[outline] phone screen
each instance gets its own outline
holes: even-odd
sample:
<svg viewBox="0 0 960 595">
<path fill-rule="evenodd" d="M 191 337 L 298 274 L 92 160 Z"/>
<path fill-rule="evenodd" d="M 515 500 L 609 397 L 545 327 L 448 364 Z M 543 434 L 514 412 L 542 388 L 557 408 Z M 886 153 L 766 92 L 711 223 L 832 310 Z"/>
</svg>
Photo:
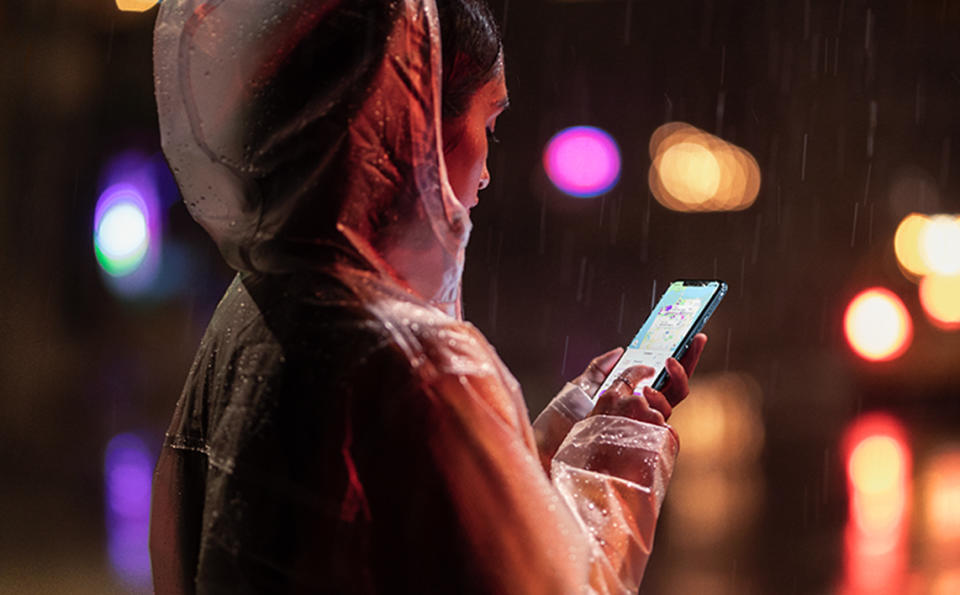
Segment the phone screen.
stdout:
<svg viewBox="0 0 960 595">
<path fill-rule="evenodd" d="M 599 388 L 595 398 L 604 392 L 627 368 L 637 365 L 652 366 L 656 371 L 654 375 L 643 380 L 635 389 L 635 393 L 641 394 L 643 386 L 652 386 L 659 389 L 666 380 L 665 362 L 668 357 L 680 357 L 695 334 L 701 330 L 707 319 L 726 291 L 726 284 L 720 281 L 697 281 L 693 282 L 675 281 L 668 288 L 621 358 Z"/>
</svg>

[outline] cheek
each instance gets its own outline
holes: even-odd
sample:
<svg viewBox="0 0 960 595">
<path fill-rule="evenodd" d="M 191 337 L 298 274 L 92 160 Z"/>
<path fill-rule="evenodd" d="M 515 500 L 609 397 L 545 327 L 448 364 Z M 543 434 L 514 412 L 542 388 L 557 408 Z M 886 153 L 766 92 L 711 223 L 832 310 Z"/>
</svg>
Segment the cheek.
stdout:
<svg viewBox="0 0 960 595">
<path fill-rule="evenodd" d="M 478 139 L 476 134 L 465 133 L 458 144 L 451 150 L 445 153 L 445 160 L 451 185 L 458 196 L 467 196 L 477 191 L 482 173 L 486 155 L 485 139 L 483 135 Z"/>
</svg>

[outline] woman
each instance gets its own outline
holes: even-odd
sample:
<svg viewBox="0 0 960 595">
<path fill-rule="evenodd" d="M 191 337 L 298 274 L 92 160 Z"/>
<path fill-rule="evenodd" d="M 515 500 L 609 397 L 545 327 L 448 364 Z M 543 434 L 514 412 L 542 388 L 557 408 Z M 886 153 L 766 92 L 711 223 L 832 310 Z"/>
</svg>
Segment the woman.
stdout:
<svg viewBox="0 0 960 595">
<path fill-rule="evenodd" d="M 434 0 L 326 2 L 311 1 L 171 0 L 162 4 L 154 38 L 157 95 L 164 150 L 192 215 L 207 229 L 238 274 L 216 310 L 181 395 L 157 466 L 151 533 L 156 593 L 521 593 L 626 592 L 637 589 L 677 443 L 663 422 L 669 411 L 668 397 L 652 392 L 634 398 L 632 388 L 648 370 L 633 369 L 590 410 L 587 396 L 618 354 L 601 357 L 540 416 L 533 431 L 517 382 L 476 329 L 460 320 L 460 278 L 476 192 L 488 183 L 486 137 L 506 103 L 501 51 L 490 16 L 476 1 L 443 2 L 444 102 L 440 98 L 441 47 Z M 670 400 L 686 396 L 686 372 L 672 361 Z M 705 339 L 699 338 L 686 364 L 691 372 Z"/>
</svg>

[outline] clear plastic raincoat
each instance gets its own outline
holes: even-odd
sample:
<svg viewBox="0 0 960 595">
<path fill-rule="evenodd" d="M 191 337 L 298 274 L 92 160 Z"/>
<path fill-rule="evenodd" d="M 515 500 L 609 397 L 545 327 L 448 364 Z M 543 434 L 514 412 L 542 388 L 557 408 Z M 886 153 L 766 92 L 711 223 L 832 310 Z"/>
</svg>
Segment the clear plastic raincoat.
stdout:
<svg viewBox="0 0 960 595">
<path fill-rule="evenodd" d="M 518 384 L 479 331 L 461 319 L 460 280 L 471 223 L 447 183 L 440 142 L 439 36 L 434 0 L 165 0 L 154 31 L 156 89 L 164 151 L 192 216 L 207 230 L 238 275 L 219 304 L 195 358 L 166 437 L 154 483 L 151 544 L 156 593 L 545 593 L 619 593 L 636 591 L 650 551 L 656 519 L 677 445 L 667 429 L 609 415 L 588 417 L 590 402 L 580 389 L 569 384 L 532 426 Z"/>
</svg>

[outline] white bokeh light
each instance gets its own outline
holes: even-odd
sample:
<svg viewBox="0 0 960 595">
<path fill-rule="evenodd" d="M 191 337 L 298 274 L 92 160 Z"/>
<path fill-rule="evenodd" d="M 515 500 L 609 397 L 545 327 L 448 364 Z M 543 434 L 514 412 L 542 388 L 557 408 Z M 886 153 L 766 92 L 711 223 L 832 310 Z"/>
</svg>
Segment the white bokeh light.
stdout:
<svg viewBox="0 0 960 595">
<path fill-rule="evenodd" d="M 960 219 L 947 215 L 939 215 L 931 218 L 925 228 L 921 240 L 921 253 L 924 261 L 931 272 L 943 275 L 952 275 L 960 273 Z"/>
<path fill-rule="evenodd" d="M 883 361 L 898 358 L 909 345 L 912 338 L 912 323 L 908 312 L 899 297 L 888 290 L 881 288 L 872 288 L 861 293 L 850 303 L 845 314 L 844 327 L 847 340 L 856 353 L 870 361 Z"/>
<path fill-rule="evenodd" d="M 128 202 L 119 202 L 109 208 L 104 215 L 97 230 L 96 239 L 98 248 L 111 260 L 125 260 L 137 257 L 139 253 L 144 252 L 148 241 L 148 229 L 145 214 L 135 205 Z"/>
</svg>

